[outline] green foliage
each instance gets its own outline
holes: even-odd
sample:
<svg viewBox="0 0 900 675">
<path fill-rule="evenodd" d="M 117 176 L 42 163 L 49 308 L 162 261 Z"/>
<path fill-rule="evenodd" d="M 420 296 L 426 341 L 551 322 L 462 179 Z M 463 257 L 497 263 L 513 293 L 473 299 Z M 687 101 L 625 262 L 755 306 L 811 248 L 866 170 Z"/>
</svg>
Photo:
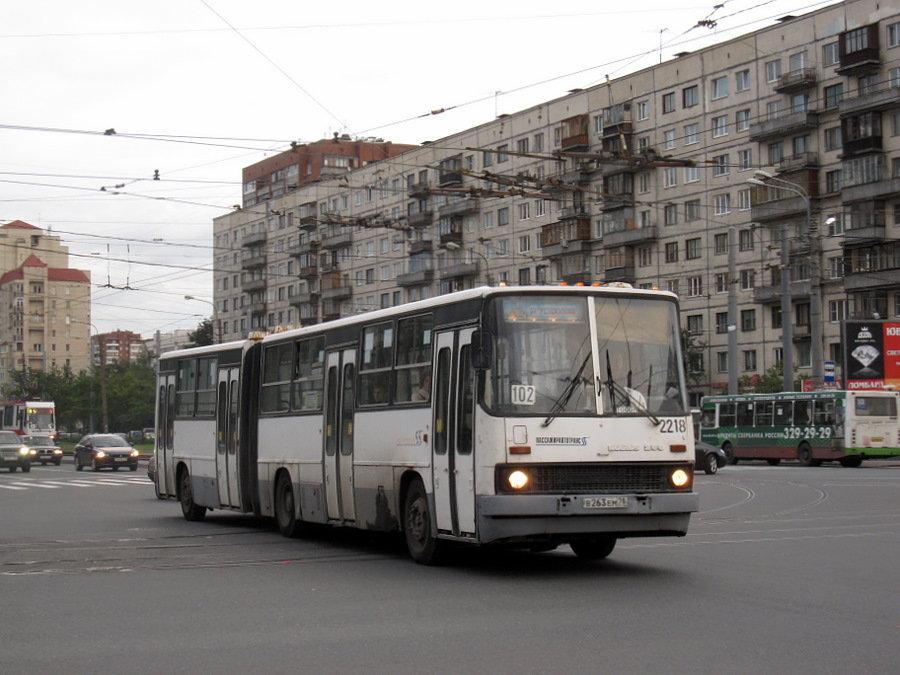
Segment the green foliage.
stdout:
<svg viewBox="0 0 900 675">
<path fill-rule="evenodd" d="M 743 375 L 738 378 L 739 393 L 779 393 L 784 391 L 783 372 L 783 367 L 781 362 L 767 369 L 762 375 Z M 795 368 L 794 387 L 794 391 L 798 390 L 796 378 L 797 368 Z"/>
<path fill-rule="evenodd" d="M 700 388 L 706 382 L 706 375 L 703 358 L 706 344 L 698 340 L 698 338 L 687 329 L 682 326 L 681 331 L 682 354 L 687 381 L 687 386 L 689 391 Z"/>
<path fill-rule="evenodd" d="M 213 320 L 208 318 L 201 321 L 197 328 L 187 335 L 191 343 L 187 346 L 194 347 L 214 344 Z"/>
<path fill-rule="evenodd" d="M 61 369 L 55 368 L 47 372 L 35 371 L 20 372 L 3 391 L 3 397 L 53 401 L 56 406 L 57 425 L 60 430 L 89 432 L 92 419 L 95 431 L 102 431 L 102 406 L 99 368 L 92 373 L 84 371 L 76 375 L 68 368 Z M 155 388 L 155 373 L 145 360 L 141 363 L 124 363 L 110 366 L 105 369 L 109 426 L 110 432 L 124 432 L 154 426 Z"/>
</svg>

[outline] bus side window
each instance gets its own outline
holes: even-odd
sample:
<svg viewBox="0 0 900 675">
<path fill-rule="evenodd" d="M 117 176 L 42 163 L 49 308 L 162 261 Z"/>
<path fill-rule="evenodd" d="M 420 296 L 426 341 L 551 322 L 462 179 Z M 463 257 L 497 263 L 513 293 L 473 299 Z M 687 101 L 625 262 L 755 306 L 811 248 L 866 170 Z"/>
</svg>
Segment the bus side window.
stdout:
<svg viewBox="0 0 900 675">
<path fill-rule="evenodd" d="M 721 403 L 719 411 L 719 427 L 735 427 L 735 417 L 736 403 Z"/>
<path fill-rule="evenodd" d="M 810 424 L 810 401 L 802 400 L 804 401 L 794 401 L 794 426 L 804 426 Z"/>
<path fill-rule="evenodd" d="M 756 423 L 757 426 L 772 426 L 773 414 L 773 402 L 761 402 L 757 404 Z"/>
<path fill-rule="evenodd" d="M 754 406 L 753 402 L 743 402 L 737 405 L 737 426 L 753 426 L 754 422 Z"/>
<path fill-rule="evenodd" d="M 834 400 L 825 400 L 823 401 L 816 401 L 815 406 L 815 425 L 820 426 L 832 426 L 834 423 Z"/>
<path fill-rule="evenodd" d="M 774 426 L 791 426 L 791 406 L 789 401 L 784 402 L 776 402 L 774 405 L 774 417 L 773 422 Z"/>
</svg>

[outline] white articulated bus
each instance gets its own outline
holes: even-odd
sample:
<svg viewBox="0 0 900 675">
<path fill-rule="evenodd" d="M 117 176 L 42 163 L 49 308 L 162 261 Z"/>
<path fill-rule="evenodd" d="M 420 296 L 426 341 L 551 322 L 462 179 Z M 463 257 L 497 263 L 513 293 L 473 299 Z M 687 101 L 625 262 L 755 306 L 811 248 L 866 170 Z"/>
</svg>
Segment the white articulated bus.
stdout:
<svg viewBox="0 0 900 675">
<path fill-rule="evenodd" d="M 581 557 L 606 558 L 620 537 L 684 535 L 699 501 L 692 484 L 693 430 L 685 392 L 676 297 L 670 293 L 606 287 L 506 287 L 480 288 L 245 341 L 169 352 L 160 356 L 156 444 L 158 497 L 178 499 L 187 520 L 199 520 L 210 509 L 228 509 L 274 517 L 285 536 L 303 535 L 311 523 L 404 533 L 411 556 L 419 563 L 436 563 L 449 542 L 513 545 L 545 550 L 567 543 Z"/>
</svg>

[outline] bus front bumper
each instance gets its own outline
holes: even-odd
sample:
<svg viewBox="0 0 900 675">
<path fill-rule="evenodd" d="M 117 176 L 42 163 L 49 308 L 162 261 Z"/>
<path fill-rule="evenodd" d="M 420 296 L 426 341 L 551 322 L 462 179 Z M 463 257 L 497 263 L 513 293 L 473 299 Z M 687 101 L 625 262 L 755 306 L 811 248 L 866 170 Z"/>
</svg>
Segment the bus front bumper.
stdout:
<svg viewBox="0 0 900 675">
<path fill-rule="evenodd" d="M 619 537 L 658 536 L 684 536 L 687 531 L 691 513 L 699 510 L 699 495 L 695 493 L 659 493 L 661 494 L 589 495 L 501 495 L 482 496 L 478 501 L 479 539 L 483 544 L 505 540 L 520 541 L 558 536 L 610 533 Z"/>
</svg>

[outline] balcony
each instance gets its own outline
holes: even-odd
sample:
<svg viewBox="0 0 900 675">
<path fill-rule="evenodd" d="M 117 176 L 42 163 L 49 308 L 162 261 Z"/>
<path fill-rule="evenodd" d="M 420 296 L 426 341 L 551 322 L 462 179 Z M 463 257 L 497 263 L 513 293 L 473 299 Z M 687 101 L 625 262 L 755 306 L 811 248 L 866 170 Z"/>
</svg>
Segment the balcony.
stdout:
<svg viewBox="0 0 900 675">
<path fill-rule="evenodd" d="M 884 110 L 896 106 L 898 94 L 896 87 L 887 87 L 883 90 L 877 91 L 853 98 L 847 98 L 842 100 L 839 105 L 839 114 L 843 117 L 869 111 Z"/>
<path fill-rule="evenodd" d="M 891 269 L 885 269 L 855 272 L 848 274 L 844 277 L 843 286 L 846 293 L 857 292 L 865 292 L 870 291 L 876 288 L 895 288 L 900 287 L 900 269 L 895 268 Z"/>
<path fill-rule="evenodd" d="M 433 252 L 433 241 L 430 238 L 426 239 L 421 239 L 409 242 L 409 253 L 412 254 L 429 252 Z"/>
<path fill-rule="evenodd" d="M 588 285 L 592 283 L 590 272 L 583 271 L 577 272 L 563 273 L 561 277 L 562 282 L 569 285 Z"/>
<path fill-rule="evenodd" d="M 604 247 L 616 247 L 626 245 L 634 245 L 655 242 L 659 239 L 657 226 L 645 226 L 647 227 L 636 228 L 614 231 L 608 233 L 604 233 L 603 238 Z"/>
<path fill-rule="evenodd" d="M 242 268 L 246 270 L 264 268 L 267 262 L 267 257 L 265 253 L 259 253 L 261 254 L 252 255 L 242 258 L 241 263 Z"/>
<path fill-rule="evenodd" d="M 839 34 L 839 63 L 835 71 L 841 75 L 858 75 L 877 70 L 881 65 L 879 50 L 879 24 L 876 23 L 850 30 Z M 852 51 L 848 51 L 848 42 L 853 42 Z M 853 46 L 862 46 L 862 48 L 853 48 Z"/>
<path fill-rule="evenodd" d="M 433 211 L 424 211 L 408 215 L 407 222 L 410 227 L 418 228 L 430 226 L 433 221 Z"/>
<path fill-rule="evenodd" d="M 265 230 L 249 233 L 242 238 L 241 243 L 241 247 L 247 247 L 255 245 L 264 244 L 267 240 L 267 234 Z"/>
<path fill-rule="evenodd" d="M 815 68 L 802 68 L 780 76 L 775 86 L 775 90 L 781 93 L 787 93 L 815 87 L 817 83 L 817 78 Z"/>
<path fill-rule="evenodd" d="M 854 139 L 844 139 L 842 145 L 842 158 L 853 155 L 875 152 L 880 152 L 883 147 L 881 134 L 877 134 Z"/>
<path fill-rule="evenodd" d="M 418 198 L 427 197 L 431 192 L 431 187 L 429 182 L 425 181 L 421 181 L 407 186 L 407 194 L 409 198 Z"/>
<path fill-rule="evenodd" d="M 749 135 L 751 141 L 758 142 L 795 134 L 817 128 L 818 116 L 815 111 L 808 110 L 803 112 L 788 113 L 762 122 L 751 124 Z"/>
<path fill-rule="evenodd" d="M 783 219 L 805 214 L 807 210 L 807 204 L 805 200 L 797 194 L 786 198 L 773 200 L 760 203 L 752 203 L 750 217 L 752 221 L 763 222 Z"/>
<path fill-rule="evenodd" d="M 440 270 L 440 275 L 441 279 L 445 279 L 465 277 L 478 276 L 479 272 L 479 265 L 477 261 L 471 262 L 458 262 L 454 264 L 450 264 Z"/>
<path fill-rule="evenodd" d="M 479 209 L 479 199 L 474 197 L 452 201 L 440 207 L 439 208 L 439 215 L 442 217 L 467 215 L 477 213 Z"/>
<path fill-rule="evenodd" d="M 434 275 L 433 269 L 420 269 L 422 270 L 411 271 L 397 276 L 396 281 L 397 284 L 402 287 L 416 286 L 418 285 L 429 284 L 433 281 Z"/>
<path fill-rule="evenodd" d="M 319 274 L 319 269 L 317 265 L 310 265 L 299 268 L 298 277 L 305 279 L 317 278 Z"/>
<path fill-rule="evenodd" d="M 562 120 L 561 127 L 561 150 L 564 152 L 582 150 L 588 150 L 590 146 L 588 133 L 589 119 L 589 115 L 585 114 Z"/>
<path fill-rule="evenodd" d="M 296 244 L 290 247 L 287 251 L 288 255 L 295 257 L 306 254 L 313 253 L 318 250 L 320 243 L 318 239 L 308 239 L 300 243 Z"/>
<path fill-rule="evenodd" d="M 346 247 L 351 245 L 353 240 L 352 232 L 348 230 L 342 231 L 322 237 L 322 249 L 333 249 Z"/>
<path fill-rule="evenodd" d="M 323 287 L 321 291 L 321 296 L 323 300 L 342 300 L 352 298 L 352 287 L 349 285 L 340 285 L 326 286 L 323 282 Z"/>
<path fill-rule="evenodd" d="M 463 241 L 463 237 L 462 232 L 451 232 L 440 233 L 440 245 L 445 246 L 450 243 L 459 244 L 461 245 Z"/>
<path fill-rule="evenodd" d="M 777 172 L 781 174 L 806 169 L 819 168 L 819 162 L 818 154 L 813 152 L 807 152 L 782 158 L 777 165 Z"/>
<path fill-rule="evenodd" d="M 753 298 L 756 303 L 767 305 L 776 305 L 781 302 L 782 294 L 782 288 L 780 283 L 775 285 L 758 286 L 753 289 Z M 797 281 L 791 282 L 790 287 L 791 297 L 799 299 L 808 298 L 811 293 L 811 282 L 808 280 Z"/>
<path fill-rule="evenodd" d="M 621 266 L 619 267 L 608 267 L 605 271 L 605 282 L 614 282 L 635 283 L 635 274 L 633 266 Z"/>
<path fill-rule="evenodd" d="M 438 182 L 438 187 L 445 187 L 458 186 L 462 184 L 462 174 L 454 171 L 441 171 L 439 175 Z"/>
<path fill-rule="evenodd" d="M 846 203 L 867 201 L 886 198 L 900 194 L 900 178 L 892 178 L 843 188 L 841 192 L 841 200 Z"/>
<path fill-rule="evenodd" d="M 541 230 L 541 244 L 543 257 L 549 258 L 590 250 L 591 230 L 589 218 L 570 219 L 544 225 Z"/>
</svg>

